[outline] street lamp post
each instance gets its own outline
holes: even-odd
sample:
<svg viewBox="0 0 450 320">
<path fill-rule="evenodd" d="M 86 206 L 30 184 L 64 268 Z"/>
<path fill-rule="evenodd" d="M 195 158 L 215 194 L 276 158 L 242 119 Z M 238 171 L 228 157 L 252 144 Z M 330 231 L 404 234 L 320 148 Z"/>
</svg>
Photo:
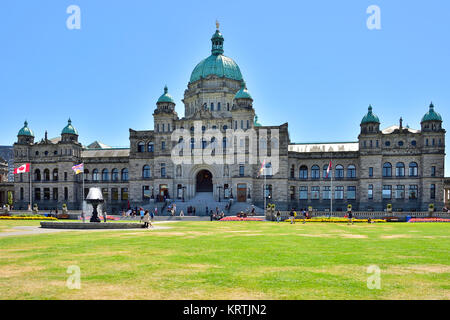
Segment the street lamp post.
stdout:
<svg viewBox="0 0 450 320">
<path fill-rule="evenodd" d="M 219 191 L 219 203 L 221 200 L 221 196 L 220 198 L 222 186 L 218 185 L 220 186 L 217 186 L 217 188 Z"/>
</svg>

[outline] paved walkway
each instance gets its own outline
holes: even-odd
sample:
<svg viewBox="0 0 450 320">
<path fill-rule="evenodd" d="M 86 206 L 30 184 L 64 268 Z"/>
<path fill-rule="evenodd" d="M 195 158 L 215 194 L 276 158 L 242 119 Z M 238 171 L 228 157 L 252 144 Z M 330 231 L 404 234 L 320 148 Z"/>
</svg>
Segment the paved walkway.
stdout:
<svg viewBox="0 0 450 320">
<path fill-rule="evenodd" d="M 10 228 L 19 230 L 17 231 L 10 231 L 0 232 L 0 237 L 13 236 L 32 235 L 41 234 L 62 232 L 71 231 L 86 232 L 123 231 L 131 231 L 129 230 L 138 231 L 140 230 L 145 231 L 145 229 L 52 229 L 42 228 L 38 226 L 18 226 Z M 149 230 L 154 230 L 169 229 L 172 227 L 164 226 L 159 226 L 157 225 L 152 228 L 149 228 Z M 152 224 L 159 224 L 164 222 L 155 222 Z M 172 222 L 177 222 L 175 221 L 169 221 Z"/>
</svg>

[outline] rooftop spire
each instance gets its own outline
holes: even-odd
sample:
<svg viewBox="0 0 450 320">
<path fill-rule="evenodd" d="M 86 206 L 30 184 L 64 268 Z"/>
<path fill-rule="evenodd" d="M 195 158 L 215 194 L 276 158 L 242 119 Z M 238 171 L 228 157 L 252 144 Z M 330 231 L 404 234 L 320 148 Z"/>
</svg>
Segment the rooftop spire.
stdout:
<svg viewBox="0 0 450 320">
<path fill-rule="evenodd" d="M 216 21 L 216 31 L 213 35 L 211 39 L 212 45 L 212 51 L 211 51 L 213 55 L 219 55 L 223 54 L 224 50 L 223 49 L 223 45 L 224 39 L 222 35 L 219 30 L 219 23 L 220 22 Z"/>
</svg>

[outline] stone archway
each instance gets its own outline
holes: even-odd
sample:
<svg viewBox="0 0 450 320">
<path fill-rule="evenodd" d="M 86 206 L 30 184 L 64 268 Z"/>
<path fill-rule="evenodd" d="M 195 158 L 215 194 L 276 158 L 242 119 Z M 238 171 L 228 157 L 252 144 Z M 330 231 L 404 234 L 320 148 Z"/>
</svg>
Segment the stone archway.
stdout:
<svg viewBox="0 0 450 320">
<path fill-rule="evenodd" d="M 213 185 L 212 178 L 213 178 L 212 174 L 209 170 L 203 169 L 198 172 L 196 176 L 196 192 L 213 192 Z"/>
</svg>

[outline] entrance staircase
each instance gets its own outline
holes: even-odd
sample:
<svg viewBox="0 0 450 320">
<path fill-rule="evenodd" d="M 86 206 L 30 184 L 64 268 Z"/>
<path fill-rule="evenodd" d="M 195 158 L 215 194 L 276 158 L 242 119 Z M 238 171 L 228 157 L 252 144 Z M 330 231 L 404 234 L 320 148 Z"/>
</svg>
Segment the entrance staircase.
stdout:
<svg viewBox="0 0 450 320">
<path fill-rule="evenodd" d="M 233 216 L 241 211 L 250 213 L 252 208 L 252 203 L 242 202 L 238 202 L 234 200 L 229 210 L 226 209 L 227 204 L 228 206 L 229 200 L 224 198 L 221 202 L 215 200 L 212 192 L 197 192 L 196 196 L 193 198 L 184 202 L 178 199 L 169 201 L 169 205 L 176 204 L 176 215 L 180 215 L 179 214 L 182 209 L 184 213 L 187 217 L 187 208 L 191 206 L 196 208 L 196 216 L 200 216 L 209 215 L 210 212 L 206 213 L 206 207 L 208 207 L 208 211 L 211 210 L 215 211 L 217 206 L 219 212 L 223 211 L 226 216 Z M 163 205 L 160 203 L 145 205 L 143 209 L 153 210 L 157 206 L 159 215 L 167 215 L 171 214 L 167 211 L 167 205 L 163 213 L 161 210 Z M 255 206 L 255 211 L 256 215 L 264 215 L 264 210 L 261 208 Z"/>
</svg>

